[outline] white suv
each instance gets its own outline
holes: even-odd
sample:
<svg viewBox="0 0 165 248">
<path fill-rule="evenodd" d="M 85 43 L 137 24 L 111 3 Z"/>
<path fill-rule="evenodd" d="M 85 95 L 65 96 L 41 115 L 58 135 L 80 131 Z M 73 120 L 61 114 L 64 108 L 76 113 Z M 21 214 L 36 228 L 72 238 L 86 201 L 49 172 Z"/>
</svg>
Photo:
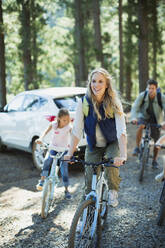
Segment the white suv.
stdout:
<svg viewBox="0 0 165 248">
<path fill-rule="evenodd" d="M 49 122 L 55 120 L 59 109 L 63 107 L 67 108 L 69 110 L 72 120 L 74 120 L 77 103 L 78 99 L 84 96 L 86 92 L 86 88 L 76 87 L 56 87 L 54 88 L 40 89 L 28 91 L 23 92 L 14 97 L 14 99 L 5 106 L 3 112 L 0 112 L 0 150 L 6 147 L 10 147 L 20 149 L 32 153 L 33 160 L 34 164 L 38 169 L 42 169 L 44 155 L 40 148 L 41 147 L 34 142 L 47 127 Z M 85 137 L 82 137 L 79 144 L 80 149 L 83 148 L 86 143 Z M 49 143 L 50 134 L 49 136 L 45 137 L 45 141 Z"/>
</svg>

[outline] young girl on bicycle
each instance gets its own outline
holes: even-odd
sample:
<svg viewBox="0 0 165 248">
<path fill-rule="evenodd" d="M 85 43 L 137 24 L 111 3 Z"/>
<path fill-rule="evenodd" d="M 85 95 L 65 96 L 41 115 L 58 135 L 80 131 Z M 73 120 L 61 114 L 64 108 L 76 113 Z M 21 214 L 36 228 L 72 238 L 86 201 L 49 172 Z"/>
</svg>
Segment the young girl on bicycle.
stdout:
<svg viewBox="0 0 165 248">
<path fill-rule="evenodd" d="M 85 161 L 89 163 L 93 162 L 93 163 L 101 161 L 104 154 L 107 158 L 112 157 L 114 158 L 114 164 L 118 166 L 122 165 L 125 160 L 127 160 L 127 139 L 126 130 L 125 117 L 120 100 L 116 92 L 113 87 L 112 82 L 110 75 L 104 68 L 99 68 L 94 70 L 89 74 L 89 78 L 86 96 L 83 99 L 83 101 L 79 101 L 76 113 L 73 130 L 71 138 L 71 143 L 68 152 L 64 157 L 65 160 L 70 159 L 74 152 L 81 137 L 84 128 L 87 138 L 87 144 L 85 152 Z M 119 175 L 119 169 L 107 167 L 105 170 L 105 177 L 106 177 L 109 190 L 109 204 L 115 208 L 118 204 L 118 199 L 117 201 L 119 186 L 121 179 Z M 88 194 L 91 189 L 92 174 L 92 170 L 88 165 L 85 169 L 85 193 Z M 99 175 L 99 169 L 98 172 Z"/>
<path fill-rule="evenodd" d="M 165 180 L 165 164 L 163 164 L 163 171 L 155 177 L 156 182 L 157 181 L 161 181 Z M 161 149 L 161 145 L 164 144 L 165 144 L 165 135 L 163 135 L 163 136 L 159 138 L 157 142 L 156 141 L 155 146 L 157 149 Z"/>
<path fill-rule="evenodd" d="M 48 156 L 47 155 L 44 161 L 44 164 L 41 175 L 41 180 L 39 180 L 39 182 L 36 186 L 37 190 L 42 191 L 45 178 L 49 175 L 50 168 L 53 161 L 53 159 L 50 155 L 56 155 L 57 153 L 58 152 L 53 149 L 53 147 L 59 148 L 58 147 L 66 148 L 66 153 L 69 147 L 69 143 L 71 130 L 72 129 L 70 121 L 70 117 L 69 113 L 67 109 L 63 108 L 59 110 L 57 117 L 57 121 L 51 122 L 47 129 L 46 129 L 40 137 L 36 141 L 37 144 L 42 144 L 44 138 L 51 130 L 53 131 L 52 138 L 50 145 L 50 150 Z M 65 188 L 65 198 L 71 198 L 71 196 L 68 190 L 69 183 L 68 172 L 68 163 L 64 161 L 60 163 L 60 168 L 62 177 Z"/>
</svg>

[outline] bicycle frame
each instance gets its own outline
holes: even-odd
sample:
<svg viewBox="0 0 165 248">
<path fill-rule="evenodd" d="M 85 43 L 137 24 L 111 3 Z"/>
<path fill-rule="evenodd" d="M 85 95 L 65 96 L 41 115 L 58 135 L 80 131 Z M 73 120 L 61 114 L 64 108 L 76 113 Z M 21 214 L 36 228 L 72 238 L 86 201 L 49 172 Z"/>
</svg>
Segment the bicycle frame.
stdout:
<svg viewBox="0 0 165 248">
<path fill-rule="evenodd" d="M 85 199 L 87 200 L 91 198 L 92 197 L 95 201 L 95 206 L 96 210 L 95 211 L 94 220 L 92 224 L 91 233 L 91 237 L 93 237 L 95 230 L 97 222 L 98 213 L 99 209 L 99 201 L 100 197 L 97 195 L 96 191 L 97 181 L 97 177 L 96 168 L 92 168 L 94 169 L 94 173 L 92 179 L 92 188 L 91 192 L 87 195 Z M 83 231 L 86 219 L 87 213 L 87 209 L 85 209 L 83 214 L 82 227 L 81 225 L 80 235 Z M 99 172 L 101 173 L 101 180 L 103 180 L 103 173 Z M 102 182 L 101 185 L 102 187 Z"/>
<path fill-rule="evenodd" d="M 99 181 L 97 175 L 97 166 L 93 166 L 93 170 L 94 170 L 92 178 L 92 188 L 90 193 L 86 196 L 85 200 L 87 200 L 91 198 L 94 199 L 95 203 L 95 209 L 94 220 L 92 224 L 91 233 L 91 238 L 94 235 L 97 224 L 97 220 L 100 207 L 101 201 L 100 203 L 101 194 L 103 186 L 103 183 L 107 184 L 106 183 L 104 177 L 104 169 L 103 164 L 102 166 L 100 162 L 101 169 L 99 177 Z M 82 224 L 80 232 L 80 234 L 82 234 L 84 227 L 87 215 L 87 209 L 85 209 L 83 215 Z M 99 182 L 99 191 L 97 194 L 97 186 Z"/>
<path fill-rule="evenodd" d="M 56 155 L 51 155 L 52 159 L 53 157 L 53 162 L 51 168 L 49 176 L 45 179 L 43 191 L 42 195 L 42 199 L 41 214 L 42 218 L 46 218 L 50 207 L 53 199 L 55 185 L 57 182 L 56 168 L 58 159 L 60 159 L 64 154 L 66 150 L 63 147 L 62 151 L 61 148 L 59 152 L 57 149 L 59 148 L 54 148 L 55 151 L 58 151 Z M 46 157 L 48 154 L 47 152 Z M 51 150 L 53 149 L 48 149 Z"/>
<path fill-rule="evenodd" d="M 46 177 L 45 182 L 46 185 L 46 182 L 50 180 L 52 182 L 52 186 L 51 197 L 50 196 L 51 200 L 53 199 L 54 191 L 55 184 L 57 183 L 56 174 L 56 170 L 57 162 L 59 158 L 58 159 L 56 155 L 54 156 L 50 156 L 53 157 L 53 162 L 52 164 L 50 173 L 48 177 Z M 57 154 L 58 156 L 58 153 Z"/>
<path fill-rule="evenodd" d="M 58 160 L 63 156 L 66 151 L 66 150 L 63 149 L 63 151 L 58 151 L 56 155 L 50 155 L 53 159 L 53 160 L 50 173 L 49 176 L 44 180 L 51 180 L 54 185 L 56 182 L 56 176 L 57 178 L 56 173 L 56 168 Z"/>
<path fill-rule="evenodd" d="M 114 161 L 111 159 L 106 159 L 96 163 L 88 163 L 81 160 L 76 160 L 87 166 L 91 166 L 93 170 L 91 190 L 86 196 L 84 201 L 80 203 L 76 211 L 71 224 L 69 235 L 68 246 L 69 248 L 78 247 L 100 247 L 102 229 L 106 220 L 107 215 L 108 211 L 108 189 L 106 181 L 104 178 L 104 171 L 105 167 L 112 167 L 119 168 L 114 165 Z M 97 174 L 97 169 L 99 166 L 99 177 Z M 71 162 L 75 162 L 74 158 Z"/>
<path fill-rule="evenodd" d="M 144 143 L 147 142 L 149 143 L 151 139 L 150 134 L 151 134 L 150 125 L 146 125 L 145 132 L 146 133 L 142 136 L 142 140 L 141 143 L 144 147 Z"/>
</svg>

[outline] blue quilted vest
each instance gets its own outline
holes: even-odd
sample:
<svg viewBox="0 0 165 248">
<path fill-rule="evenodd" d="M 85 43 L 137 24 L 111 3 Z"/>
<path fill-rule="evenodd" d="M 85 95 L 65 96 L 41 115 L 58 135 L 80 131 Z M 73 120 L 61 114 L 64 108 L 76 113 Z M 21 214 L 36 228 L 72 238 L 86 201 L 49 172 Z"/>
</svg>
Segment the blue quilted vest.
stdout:
<svg viewBox="0 0 165 248">
<path fill-rule="evenodd" d="M 90 99 L 86 96 L 85 96 L 89 105 L 88 115 L 84 117 L 84 129 L 87 136 L 87 141 L 91 152 L 96 145 L 96 124 L 98 123 L 99 126 L 104 137 L 107 142 L 107 144 L 111 143 L 117 140 L 117 134 L 116 129 L 115 118 L 106 118 L 105 115 L 103 107 L 103 104 L 100 105 L 99 111 L 102 117 L 103 118 L 99 121 L 98 122 L 96 114 L 94 111 L 93 105 Z"/>
</svg>

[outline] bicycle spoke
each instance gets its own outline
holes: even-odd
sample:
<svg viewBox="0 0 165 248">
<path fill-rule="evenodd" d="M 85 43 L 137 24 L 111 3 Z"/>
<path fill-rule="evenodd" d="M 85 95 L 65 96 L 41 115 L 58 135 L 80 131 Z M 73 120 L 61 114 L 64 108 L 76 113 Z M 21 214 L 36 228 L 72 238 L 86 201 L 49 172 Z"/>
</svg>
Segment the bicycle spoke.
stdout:
<svg viewBox="0 0 165 248">
<path fill-rule="evenodd" d="M 86 248 L 91 248 L 98 247 L 94 244 L 97 242 L 97 232 L 93 229 L 97 229 L 97 225 L 95 226 L 93 225 L 95 213 L 95 203 L 91 198 L 90 200 L 84 201 L 79 207 L 76 212 L 72 223 L 70 232 L 69 237 L 69 246 L 67 247 Z M 85 214 L 83 216 L 83 214 L 85 210 Z M 93 232 L 93 237 L 92 235 Z"/>
<path fill-rule="evenodd" d="M 46 218 L 48 214 L 48 212 L 50 208 L 52 200 L 51 194 L 52 190 L 52 183 L 49 181 L 47 181 L 44 186 L 42 200 L 41 214 L 42 218 Z"/>
<path fill-rule="evenodd" d="M 77 247 L 90 247 L 91 245 L 92 238 L 91 237 L 92 228 L 92 224 L 94 220 L 95 209 L 94 205 L 89 205 L 87 210 L 87 214 L 85 223 L 83 224 L 84 228 L 83 229 L 83 233 L 79 233 L 78 231 L 77 235 L 78 233 L 78 236 L 76 240 L 77 244 L 76 242 Z"/>
</svg>

